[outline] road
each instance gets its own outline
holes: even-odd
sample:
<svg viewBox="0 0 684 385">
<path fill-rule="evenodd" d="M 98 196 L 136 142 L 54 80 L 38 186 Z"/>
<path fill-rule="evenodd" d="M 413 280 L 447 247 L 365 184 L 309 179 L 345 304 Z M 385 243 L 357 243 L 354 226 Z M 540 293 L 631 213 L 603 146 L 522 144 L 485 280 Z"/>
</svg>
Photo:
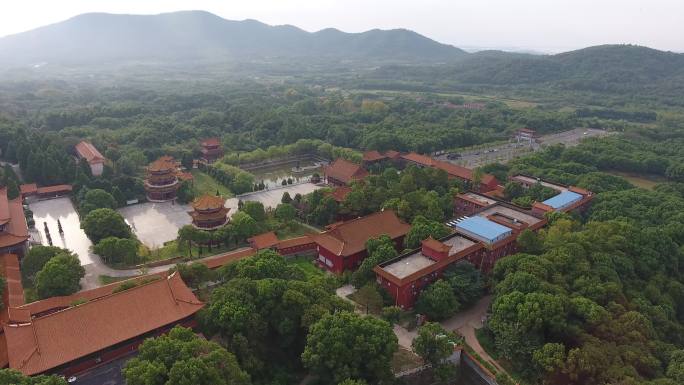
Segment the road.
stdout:
<svg viewBox="0 0 684 385">
<path fill-rule="evenodd" d="M 598 129 L 584 128 L 577 128 L 572 130 L 541 136 L 538 143 L 507 143 L 469 151 L 461 153 L 461 157 L 457 159 L 447 159 L 446 155 L 437 156 L 438 159 L 461 165 L 470 168 L 478 167 L 497 162 L 502 163 L 506 163 L 515 158 L 534 152 L 552 145 L 562 143 L 568 146 L 574 146 L 580 143 L 582 139 L 593 137 L 600 137 L 614 134 L 614 133 Z"/>
</svg>

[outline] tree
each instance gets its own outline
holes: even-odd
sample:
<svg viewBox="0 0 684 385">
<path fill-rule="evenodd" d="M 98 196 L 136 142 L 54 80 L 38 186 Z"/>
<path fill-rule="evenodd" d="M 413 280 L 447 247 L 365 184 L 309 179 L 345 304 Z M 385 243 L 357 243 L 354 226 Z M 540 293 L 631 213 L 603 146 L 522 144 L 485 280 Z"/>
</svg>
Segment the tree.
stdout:
<svg viewBox="0 0 684 385">
<path fill-rule="evenodd" d="M 347 379 L 337 384 L 338 385 L 367 385 L 366 381 L 358 380 Z"/>
<path fill-rule="evenodd" d="M 326 315 L 311 327 L 302 357 L 302 361 L 304 365 L 322 378 L 334 383 L 350 378 L 363 379 L 370 383 L 374 383 L 391 377 L 391 360 L 398 347 L 397 338 L 388 322 L 371 317 L 364 317 L 348 312 L 340 312 Z"/>
<path fill-rule="evenodd" d="M 396 324 L 399 322 L 401 314 L 401 308 L 397 306 L 387 306 L 382 308 L 382 318 L 389 322 L 391 323 L 389 324 Z"/>
<path fill-rule="evenodd" d="M 131 238 L 132 236 L 131 230 L 125 222 L 120 213 L 108 208 L 102 208 L 100 209 L 96 209 L 88 213 L 82 223 L 81 226 L 88 237 L 89 237 L 94 244 L 107 237 L 127 238 Z"/>
<path fill-rule="evenodd" d="M 87 191 L 85 195 L 82 205 L 84 215 L 91 211 L 95 209 L 102 208 L 115 209 L 118 205 L 117 201 L 112 195 L 105 191 L 101 189 L 93 189 Z"/>
<path fill-rule="evenodd" d="M 422 241 L 430 237 L 438 239 L 442 238 L 450 234 L 450 230 L 440 222 L 431 220 L 419 215 L 414 218 L 411 228 L 406 236 L 404 241 L 406 248 L 413 249 L 419 247 Z"/>
<path fill-rule="evenodd" d="M 17 183 L 15 179 L 9 179 L 7 182 L 7 199 L 12 200 L 20 197 L 21 193 Z"/>
<path fill-rule="evenodd" d="M 440 279 L 421 292 L 416 305 L 416 309 L 419 313 L 424 314 L 431 319 L 437 320 L 441 320 L 446 318 L 457 312 L 460 308 L 460 304 L 451 287 L 446 281 Z"/>
<path fill-rule="evenodd" d="M 264 209 L 264 205 L 260 202 L 254 201 L 246 201 L 243 207 L 242 211 L 247 214 L 257 222 L 263 222 L 266 218 L 266 214 Z"/>
<path fill-rule="evenodd" d="M 139 348 L 137 356 L 128 361 L 122 371 L 128 385 L 247 385 L 251 383 L 249 375 L 241 369 L 234 355 L 216 343 L 200 338 L 190 329 L 176 326 L 167 334 L 154 338 L 146 339 Z"/>
<path fill-rule="evenodd" d="M 667 367 L 666 375 L 678 383 L 684 383 L 684 350 L 679 349 L 671 353 L 670 357 L 670 361 Z"/>
<path fill-rule="evenodd" d="M 248 238 L 258 233 L 259 229 L 257 222 L 248 214 L 244 211 L 239 211 L 233 215 L 231 219 L 231 224 L 235 234 L 237 240 L 244 241 Z"/>
<path fill-rule="evenodd" d="M 85 270 L 81 265 L 79 259 L 69 254 L 59 254 L 48 261 L 43 268 L 37 273 L 35 281 L 37 294 L 41 298 L 46 298 L 56 296 L 63 296 L 72 294 L 80 290 L 80 279 L 85 276 Z"/>
<path fill-rule="evenodd" d="M 180 264 L 176 265 L 176 269 L 185 283 L 189 286 L 196 289 L 200 288 L 202 284 L 203 284 L 214 279 L 216 275 L 214 271 L 208 268 L 204 263 L 194 262 L 189 264 Z"/>
<path fill-rule="evenodd" d="M 451 365 L 446 360 L 453 354 L 455 346 L 460 339 L 454 333 L 446 331 L 439 323 L 429 322 L 419 328 L 416 338 L 412 342 L 412 348 L 425 362 L 430 364 L 438 373 L 445 372 L 442 367 Z"/>
<path fill-rule="evenodd" d="M 484 280 L 480 271 L 469 262 L 465 261 L 454 264 L 447 269 L 444 274 L 444 280 L 448 283 L 462 307 L 467 307 L 473 305 L 481 298 L 484 293 Z"/>
<path fill-rule="evenodd" d="M 281 203 L 287 204 L 292 202 L 292 199 L 288 191 L 284 192 L 281 199 Z"/>
<path fill-rule="evenodd" d="M 53 246 L 46 246 L 38 245 L 31 247 L 23 259 L 21 266 L 21 271 L 24 278 L 30 282 L 33 282 L 35 276 L 44 266 L 50 259 L 59 254 L 70 253 L 68 250 Z"/>
<path fill-rule="evenodd" d="M 291 204 L 287 203 L 280 203 L 276 208 L 275 217 L 280 220 L 287 224 L 293 221 L 296 216 L 297 211 Z"/>
<path fill-rule="evenodd" d="M 139 259 L 138 256 L 139 243 L 134 239 L 109 237 L 103 239 L 95 245 L 94 249 L 95 253 L 103 257 L 106 262 L 116 264 L 123 263 L 129 265 L 137 263 Z"/>
<path fill-rule="evenodd" d="M 0 384 L 15 385 L 67 385 L 67 381 L 62 377 L 55 375 L 45 376 L 47 375 L 41 375 L 29 377 L 14 369 L 0 369 Z"/>
<path fill-rule="evenodd" d="M 195 238 L 195 234 L 200 230 L 191 225 L 185 225 L 178 230 L 178 242 L 182 243 L 183 242 L 187 242 L 188 252 L 189 256 L 192 257 L 192 243 Z"/>
<path fill-rule="evenodd" d="M 504 195 L 507 200 L 511 200 L 519 197 L 525 194 L 525 190 L 523 186 L 519 183 L 510 181 L 505 184 L 504 191 Z"/>
<path fill-rule="evenodd" d="M 540 254 L 543 250 L 543 242 L 537 233 L 529 229 L 526 229 L 521 232 L 516 241 L 519 251 L 524 253 L 535 254 Z"/>
<path fill-rule="evenodd" d="M 375 313 L 380 311 L 382 307 L 383 301 L 382 297 L 377 288 L 374 284 L 367 284 L 362 287 L 356 292 L 354 297 L 357 302 L 365 307 L 366 311 L 366 314 L 369 314 L 369 310 Z"/>
</svg>

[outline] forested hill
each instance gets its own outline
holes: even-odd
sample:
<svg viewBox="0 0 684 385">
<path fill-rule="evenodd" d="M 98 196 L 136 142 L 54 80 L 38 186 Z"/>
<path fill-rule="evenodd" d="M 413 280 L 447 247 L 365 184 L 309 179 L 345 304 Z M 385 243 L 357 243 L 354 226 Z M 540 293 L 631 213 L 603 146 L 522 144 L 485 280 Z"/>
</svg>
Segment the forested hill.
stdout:
<svg viewBox="0 0 684 385">
<path fill-rule="evenodd" d="M 554 55 L 537 55 L 510 53 L 495 51 L 485 51 L 467 55 L 460 60 L 449 65 L 424 67 L 392 66 L 382 67 L 370 76 L 379 79 L 410 79 L 422 82 L 428 82 L 432 79 L 438 79 L 443 84 L 472 84 L 495 86 L 537 86 L 545 84 L 554 85 L 566 89 L 578 89 L 592 91 L 631 91 L 640 87 L 659 87 L 663 89 L 673 89 L 684 90 L 684 54 L 661 51 L 645 47 L 630 45 L 602 45 Z"/>
<path fill-rule="evenodd" d="M 291 25 L 271 26 L 254 20 L 234 21 L 224 19 L 205 11 L 185 11 L 155 15 L 120 15 L 99 13 L 83 14 L 64 21 L 0 39 L 0 64 L 21 65 L 41 63 L 74 64 L 84 64 L 129 61 L 160 61 L 191 62 L 195 60 L 221 61 L 226 60 L 243 60 L 253 58 L 303 57 L 341 59 L 371 59 L 409 61 L 444 61 L 463 55 L 464 51 L 452 46 L 439 43 L 409 30 L 372 30 L 361 33 L 347 33 L 334 29 L 325 29 L 312 34 Z"/>
</svg>

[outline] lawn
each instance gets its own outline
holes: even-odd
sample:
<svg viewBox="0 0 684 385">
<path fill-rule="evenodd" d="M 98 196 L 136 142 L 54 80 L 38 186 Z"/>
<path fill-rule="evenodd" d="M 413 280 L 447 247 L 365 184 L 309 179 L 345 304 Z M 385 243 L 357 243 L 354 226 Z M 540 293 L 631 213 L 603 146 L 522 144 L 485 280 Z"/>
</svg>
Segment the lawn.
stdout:
<svg viewBox="0 0 684 385">
<path fill-rule="evenodd" d="M 637 174 L 621 172 L 611 172 L 612 175 L 620 176 L 630 182 L 634 186 L 648 190 L 652 190 L 658 184 L 668 181 L 664 178 L 659 176 Z"/>
<path fill-rule="evenodd" d="M 176 240 L 165 243 L 163 247 L 153 250 L 148 250 L 147 254 L 144 254 L 145 262 L 150 262 L 168 259 L 178 257 L 189 257 L 187 242 L 180 246 Z M 203 246 L 202 249 L 201 257 L 205 257 L 219 254 L 234 250 L 243 245 L 238 245 L 237 247 L 232 243 L 227 247 L 223 245 L 219 246 L 213 245 L 210 252 L 208 246 Z M 192 258 L 200 258 L 199 248 L 197 245 L 192 245 Z"/>
<path fill-rule="evenodd" d="M 282 240 L 302 236 L 306 234 L 310 234 L 317 233 L 314 229 L 306 225 L 296 221 L 294 221 L 290 225 L 274 230 L 278 238 Z"/>
<path fill-rule="evenodd" d="M 313 264 L 313 258 L 310 256 L 297 256 L 292 258 L 288 258 L 288 263 L 297 266 L 304 272 L 308 279 L 310 279 L 322 276 L 326 274 L 320 269 Z"/>
<path fill-rule="evenodd" d="M 118 282 L 132 278 L 132 276 L 122 277 L 116 277 L 105 275 L 99 275 L 98 279 L 101 285 L 107 285 L 109 284 Z"/>
<path fill-rule="evenodd" d="M 197 195 L 206 194 L 215 195 L 217 191 L 220 193 L 223 198 L 228 198 L 233 197 L 232 192 L 224 185 L 211 176 L 199 170 L 192 170 L 191 172 L 194 178 L 193 185 L 194 185 L 194 189 Z"/>
</svg>

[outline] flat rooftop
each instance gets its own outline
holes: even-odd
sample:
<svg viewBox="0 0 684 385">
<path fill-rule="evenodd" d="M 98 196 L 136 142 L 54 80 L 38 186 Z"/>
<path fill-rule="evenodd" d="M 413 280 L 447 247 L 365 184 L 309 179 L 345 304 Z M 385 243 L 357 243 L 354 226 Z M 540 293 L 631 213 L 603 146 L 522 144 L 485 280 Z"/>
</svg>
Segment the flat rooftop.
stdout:
<svg viewBox="0 0 684 385">
<path fill-rule="evenodd" d="M 486 196 L 471 192 L 467 192 L 463 194 L 460 195 L 462 195 L 469 198 L 473 200 L 479 201 L 486 205 L 491 205 L 497 203 L 497 201 Z"/>
<path fill-rule="evenodd" d="M 528 226 L 532 226 L 538 223 L 543 221 L 543 219 L 534 216 L 521 211 L 516 210 L 512 208 L 500 204 L 488 208 L 477 214 L 483 217 L 487 217 L 491 215 L 499 214 L 513 219 L 517 221 L 526 223 Z"/>
<path fill-rule="evenodd" d="M 426 256 L 419 250 L 416 252 L 411 254 L 381 268 L 397 278 L 402 279 L 437 263 L 437 262 Z M 454 234 L 448 239 L 441 242 L 451 247 L 449 251 L 450 256 L 455 254 L 477 243 L 458 234 Z"/>
<path fill-rule="evenodd" d="M 525 183 L 533 185 L 539 182 L 542 186 L 550 188 L 560 192 L 568 191 L 568 188 L 564 186 L 552 183 L 535 178 L 523 175 L 517 175 L 512 178 L 514 179 L 525 182 Z"/>
<path fill-rule="evenodd" d="M 468 217 L 456 223 L 455 228 L 463 232 L 464 234 L 472 236 L 486 243 L 491 244 L 496 242 L 508 236 L 512 233 L 512 229 L 487 219 L 480 214 L 477 216 Z"/>
<path fill-rule="evenodd" d="M 400 259 L 395 262 L 381 268 L 390 274 L 400 279 L 402 279 L 410 275 L 436 263 L 437 262 L 425 256 L 420 251 Z"/>
<path fill-rule="evenodd" d="M 555 209 L 561 209 L 566 207 L 584 198 L 582 195 L 571 191 L 565 191 L 553 197 L 542 202 L 542 203 L 547 205 Z"/>
</svg>

